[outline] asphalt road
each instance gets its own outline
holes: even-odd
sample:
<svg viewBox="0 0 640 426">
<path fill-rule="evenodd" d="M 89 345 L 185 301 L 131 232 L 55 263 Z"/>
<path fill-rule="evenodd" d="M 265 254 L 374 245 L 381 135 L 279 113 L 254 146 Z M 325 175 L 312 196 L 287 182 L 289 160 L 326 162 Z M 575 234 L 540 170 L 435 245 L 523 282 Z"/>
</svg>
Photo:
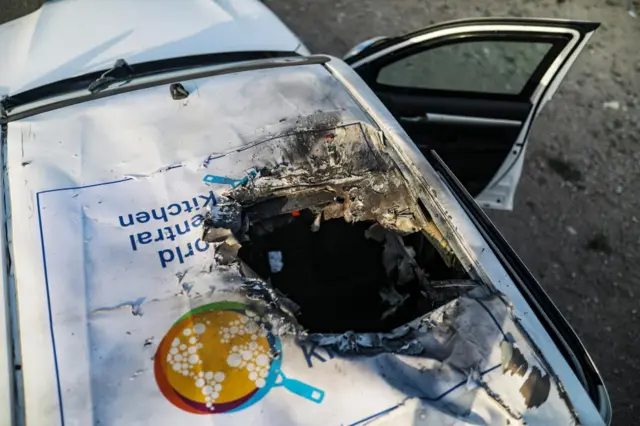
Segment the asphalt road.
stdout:
<svg viewBox="0 0 640 426">
<path fill-rule="evenodd" d="M 341 55 L 358 42 L 376 35 L 398 35 L 443 20 L 479 16 L 536 16 L 593 20 L 604 23 L 566 78 L 559 91 L 536 122 L 514 211 L 491 213 L 493 220 L 524 260 L 577 331 L 603 373 L 614 404 L 614 425 L 636 424 L 640 417 L 640 105 L 640 21 L 627 13 L 627 0 L 520 0 L 516 1 L 414 0 L 362 0 L 355 2 L 323 0 L 280 0 L 266 2 L 303 40 L 313 52 Z M 0 22 L 16 18 L 36 8 L 39 0 L 0 0 Z M 640 3 L 634 6 L 640 14 Z"/>
</svg>

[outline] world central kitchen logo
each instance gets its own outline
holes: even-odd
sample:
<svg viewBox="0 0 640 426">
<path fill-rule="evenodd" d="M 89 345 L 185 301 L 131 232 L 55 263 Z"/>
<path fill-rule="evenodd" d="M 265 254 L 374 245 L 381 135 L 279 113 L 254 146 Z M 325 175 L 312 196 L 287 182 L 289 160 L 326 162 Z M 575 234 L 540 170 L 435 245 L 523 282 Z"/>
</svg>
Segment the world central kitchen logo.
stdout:
<svg viewBox="0 0 640 426">
<path fill-rule="evenodd" d="M 182 264 L 189 258 L 209 250 L 211 244 L 198 237 L 189 242 L 183 243 L 183 236 L 187 236 L 195 229 L 201 227 L 205 219 L 206 212 L 218 203 L 212 189 L 206 193 L 201 194 L 149 210 L 143 210 L 118 216 L 119 226 L 129 232 L 129 246 L 132 252 L 137 252 L 150 245 L 158 245 L 157 253 L 159 264 L 163 269 L 173 263 Z M 259 173 L 254 168 L 244 171 L 244 176 L 238 179 L 208 174 L 203 177 L 202 181 L 209 185 L 227 185 L 233 188 L 245 185 Z M 176 242 L 175 246 L 167 248 L 167 242 Z M 186 218 L 176 223 L 172 222 L 181 216 Z"/>
<path fill-rule="evenodd" d="M 232 413 L 248 408 L 263 399 L 273 388 L 282 388 L 305 400 L 318 404 L 326 397 L 324 391 L 301 381 L 287 377 L 282 371 L 283 349 L 279 338 L 270 332 L 266 322 L 244 304 L 233 302 L 217 302 L 194 309 L 178 319 L 166 334 L 159 345 L 154 360 L 154 373 L 160 392 L 176 407 L 192 414 L 217 414 Z"/>
<path fill-rule="evenodd" d="M 148 211 L 144 210 L 119 216 L 118 220 L 120 227 L 126 229 L 129 233 L 129 246 L 132 252 L 137 252 L 149 246 L 158 245 L 157 253 L 160 267 L 164 268 L 173 263 L 183 264 L 188 258 L 207 251 L 210 247 L 209 243 L 199 238 L 201 234 L 198 229 L 198 236 L 189 242 L 183 243 L 184 237 L 189 235 L 204 223 L 206 212 L 217 203 L 214 192 L 210 190 L 209 192 L 154 208 Z M 176 223 L 170 223 L 179 217 L 186 217 Z M 176 242 L 175 246 L 167 248 L 168 242 Z"/>
</svg>

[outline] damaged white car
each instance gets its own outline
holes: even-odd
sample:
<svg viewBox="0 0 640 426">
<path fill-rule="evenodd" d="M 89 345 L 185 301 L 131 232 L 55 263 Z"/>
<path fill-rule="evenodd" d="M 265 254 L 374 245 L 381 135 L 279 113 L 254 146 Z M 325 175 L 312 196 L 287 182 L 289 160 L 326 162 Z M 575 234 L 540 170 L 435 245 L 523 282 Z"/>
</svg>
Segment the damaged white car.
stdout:
<svg viewBox="0 0 640 426">
<path fill-rule="evenodd" d="M 599 373 L 574 332 L 478 205 L 510 209 L 519 179 L 531 125 L 597 27 L 597 23 L 523 19 L 474 19 L 437 25 L 403 37 L 377 38 L 355 48 L 343 60 L 310 52 L 267 8 L 257 1 L 95 2 L 67 0 L 48 3 L 31 15 L 0 26 L 0 79 L 3 177 L 0 330 L 0 425 L 9 425 L 499 425 L 605 425 L 611 423 L 611 405 Z"/>
</svg>

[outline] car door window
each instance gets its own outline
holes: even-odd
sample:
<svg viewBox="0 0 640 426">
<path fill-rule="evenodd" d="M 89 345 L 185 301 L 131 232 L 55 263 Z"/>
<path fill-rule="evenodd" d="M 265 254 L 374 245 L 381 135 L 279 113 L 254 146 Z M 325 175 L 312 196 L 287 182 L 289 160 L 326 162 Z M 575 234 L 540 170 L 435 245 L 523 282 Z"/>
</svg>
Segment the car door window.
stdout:
<svg viewBox="0 0 640 426">
<path fill-rule="evenodd" d="M 405 35 L 387 38 L 346 59 L 390 111 L 419 150 L 426 154 L 435 151 L 472 196 L 486 207 L 512 209 L 517 184 L 520 178 L 530 129 L 537 115 L 553 94 L 564 76 L 599 24 L 590 22 L 539 19 L 494 18 L 462 20 L 439 24 Z"/>
<path fill-rule="evenodd" d="M 382 67 L 377 77 L 377 83 L 395 87 L 455 91 L 517 95 L 523 90 L 530 78 L 553 46 L 551 42 L 510 41 L 502 40 L 485 40 L 481 41 L 466 41 L 449 44 L 412 54 Z"/>
</svg>

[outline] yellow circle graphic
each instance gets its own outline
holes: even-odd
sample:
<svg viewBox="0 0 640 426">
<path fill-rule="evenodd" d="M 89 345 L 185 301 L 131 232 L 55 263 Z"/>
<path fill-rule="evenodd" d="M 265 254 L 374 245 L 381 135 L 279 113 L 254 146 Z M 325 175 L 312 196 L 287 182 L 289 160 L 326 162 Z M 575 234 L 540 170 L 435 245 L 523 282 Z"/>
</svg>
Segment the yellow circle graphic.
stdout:
<svg viewBox="0 0 640 426">
<path fill-rule="evenodd" d="M 234 408 L 257 390 L 266 386 L 272 362 L 267 332 L 255 314 L 249 311 L 227 310 L 196 311 L 175 324 L 168 332 L 159 346 L 156 358 L 156 378 L 163 393 L 175 404 L 189 411 L 205 414 L 202 411 L 215 412 L 217 408 Z"/>
</svg>

